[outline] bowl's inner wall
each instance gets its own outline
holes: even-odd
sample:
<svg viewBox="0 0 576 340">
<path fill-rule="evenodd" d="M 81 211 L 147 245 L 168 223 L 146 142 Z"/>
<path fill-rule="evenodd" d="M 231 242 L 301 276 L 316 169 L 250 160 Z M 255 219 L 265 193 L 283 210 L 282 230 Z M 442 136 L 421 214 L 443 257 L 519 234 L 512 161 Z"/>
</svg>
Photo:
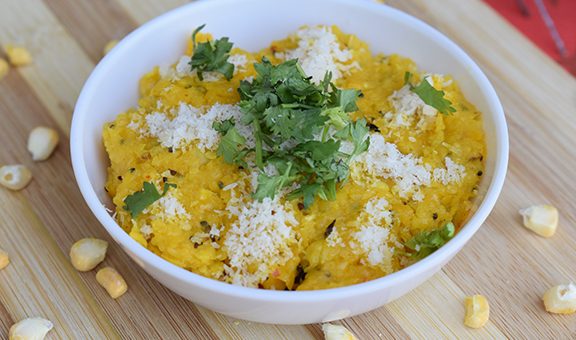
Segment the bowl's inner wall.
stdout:
<svg viewBox="0 0 576 340">
<path fill-rule="evenodd" d="M 383 6 L 378 14 L 371 6 L 343 3 L 339 6 L 327 6 L 328 1 L 295 0 L 290 2 L 258 2 L 246 1 L 244 6 L 216 6 L 210 1 L 159 17 L 156 26 L 145 26 L 120 43 L 98 66 L 98 70 L 89 81 L 92 86 L 87 96 L 87 110 L 78 114 L 86 116 L 79 119 L 82 132 L 85 165 L 91 184 L 101 202 L 110 207 L 112 203 L 104 190 L 106 171 L 109 162 L 102 143 L 101 133 L 104 124 L 115 119 L 116 115 L 137 104 L 138 96 L 138 80 L 155 66 L 174 63 L 183 53 L 193 28 L 206 23 L 205 31 L 213 33 L 214 37 L 229 36 L 234 45 L 250 51 L 256 51 L 269 45 L 271 41 L 283 38 L 302 25 L 338 25 L 344 32 L 356 34 L 360 39 L 367 41 L 373 53 L 398 54 L 412 58 L 422 70 L 432 73 L 450 74 L 455 78 L 469 100 L 483 112 L 488 154 L 485 175 L 482 182 L 479 199 L 483 198 L 493 176 L 497 149 L 496 138 L 496 103 L 488 99 L 489 94 L 484 92 L 478 84 L 481 75 L 473 70 L 470 64 L 456 57 L 457 50 L 446 40 L 416 24 L 417 29 L 405 23 L 415 20 L 403 15 L 397 15 L 394 10 Z M 292 12 L 294 7 L 300 8 L 298 16 L 285 15 Z"/>
</svg>

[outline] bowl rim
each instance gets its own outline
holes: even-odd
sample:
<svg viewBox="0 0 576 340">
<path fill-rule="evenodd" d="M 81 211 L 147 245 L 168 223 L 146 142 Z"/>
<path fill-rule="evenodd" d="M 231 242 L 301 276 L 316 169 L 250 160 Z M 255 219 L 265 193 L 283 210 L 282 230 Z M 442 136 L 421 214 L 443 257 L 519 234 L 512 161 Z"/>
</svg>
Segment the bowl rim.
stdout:
<svg viewBox="0 0 576 340">
<path fill-rule="evenodd" d="M 239 0 L 228 0 L 212 1 L 201 0 L 175 8 L 147 22 L 127 35 L 94 69 L 85 83 L 77 100 L 72 119 L 70 138 L 71 160 L 77 183 L 84 199 L 92 212 L 110 235 L 124 248 L 128 249 L 136 258 L 173 279 L 177 279 L 191 285 L 224 295 L 260 301 L 293 303 L 306 302 L 317 302 L 362 295 L 401 283 L 420 276 L 425 273 L 427 269 L 441 266 L 451 253 L 459 250 L 481 226 L 493 208 L 502 189 L 507 171 L 509 151 L 508 130 L 502 105 L 492 85 L 476 63 L 457 45 L 437 30 L 419 19 L 392 7 L 367 1 L 341 0 L 330 0 L 332 5 L 337 4 L 351 5 L 399 17 L 414 29 L 441 45 L 465 64 L 494 111 L 496 146 L 494 174 L 485 195 L 478 208 L 457 234 L 441 248 L 418 262 L 391 274 L 366 282 L 343 287 L 306 291 L 275 291 L 234 285 L 202 276 L 171 263 L 144 247 L 126 233 L 108 213 L 98 197 L 90 182 L 85 162 L 83 132 L 88 104 L 93 91 L 102 76 L 101 70 L 113 61 L 116 50 L 147 34 L 161 23 L 175 19 L 190 8 L 205 8 L 239 4 Z M 262 0 L 241 0 L 244 2 L 257 2 Z"/>
</svg>

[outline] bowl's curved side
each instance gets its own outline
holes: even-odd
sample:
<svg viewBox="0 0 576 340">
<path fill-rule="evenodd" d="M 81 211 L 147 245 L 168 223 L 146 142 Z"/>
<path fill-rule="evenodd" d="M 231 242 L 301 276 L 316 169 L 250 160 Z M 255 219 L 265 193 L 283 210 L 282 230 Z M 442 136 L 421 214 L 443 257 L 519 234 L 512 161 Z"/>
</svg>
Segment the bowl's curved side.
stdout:
<svg viewBox="0 0 576 340">
<path fill-rule="evenodd" d="M 478 66 L 456 45 L 430 26 L 400 11 L 381 5 L 350 0 L 282 1 L 250 0 L 222 0 L 217 2 L 201 1 L 187 5 L 162 15 L 133 32 L 105 57 L 89 77 L 76 104 L 71 129 L 71 145 L 72 163 L 78 184 L 83 196 L 90 208 L 115 241 L 119 243 L 131 258 L 160 282 L 180 295 L 208 308 L 239 318 L 261 322 L 288 324 L 299 324 L 331 320 L 362 313 L 387 303 L 413 289 L 436 272 L 456 254 L 480 227 L 493 207 L 504 183 L 508 157 L 508 138 L 504 113 L 494 89 Z M 463 229 L 446 245 L 422 261 L 389 276 L 357 285 L 319 291 L 291 292 L 270 291 L 234 286 L 200 276 L 173 265 L 144 248 L 121 229 L 102 206 L 110 201 L 103 189 L 107 158 L 101 143 L 101 129 L 105 121 L 113 120 L 116 114 L 137 103 L 137 86 L 140 76 L 156 65 L 177 59 L 184 49 L 184 43 L 194 26 L 207 22 L 209 30 L 216 35 L 227 35 L 240 46 L 253 50 L 261 49 L 269 41 L 280 38 L 304 24 L 335 24 L 369 42 L 376 52 L 397 53 L 413 57 L 421 68 L 434 72 L 452 74 L 460 84 L 465 94 L 485 115 L 488 146 L 487 168 L 485 180 L 486 194 L 478 209 Z M 230 17 L 238 18 L 231 27 Z"/>
</svg>

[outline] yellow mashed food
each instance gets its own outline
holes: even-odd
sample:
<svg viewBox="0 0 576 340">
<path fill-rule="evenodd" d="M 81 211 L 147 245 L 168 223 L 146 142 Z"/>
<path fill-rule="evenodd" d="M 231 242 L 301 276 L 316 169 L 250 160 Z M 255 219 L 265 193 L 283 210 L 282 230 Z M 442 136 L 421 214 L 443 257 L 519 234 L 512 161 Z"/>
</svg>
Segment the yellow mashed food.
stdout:
<svg viewBox="0 0 576 340">
<path fill-rule="evenodd" d="M 305 290 L 330 288 L 355 284 L 378 278 L 399 270 L 417 260 L 412 254 L 420 249 L 407 249 L 406 243 L 423 232 L 438 230 L 451 221 L 458 230 L 475 208 L 473 201 L 482 174 L 485 149 L 482 116 L 465 98 L 450 76 L 422 73 L 410 59 L 397 55 L 373 55 L 365 42 L 334 27 L 307 27 L 257 53 L 252 53 L 236 48 L 232 49 L 230 60 L 236 65 L 233 78 L 229 81 L 217 74 L 208 73 L 202 81 L 188 64 L 192 50 L 191 43 L 181 61 L 169 66 L 157 67 L 141 78 L 139 106 L 119 115 L 116 120 L 103 126 L 103 140 L 110 159 L 106 189 L 116 206 L 116 219 L 125 231 L 146 248 L 178 266 L 207 277 L 235 284 L 271 289 Z M 298 56 L 304 71 L 316 79 L 329 69 L 338 88 L 358 88 L 364 95 L 357 101 L 358 111 L 352 114 L 353 119 L 366 118 L 371 128 L 369 150 L 352 162 L 348 180 L 339 187 L 334 201 L 317 199 L 308 209 L 304 209 L 301 200 L 287 200 L 281 197 L 256 202 L 252 197 L 254 178 L 252 170 L 226 163 L 216 152 L 219 135 L 212 129 L 212 123 L 223 117 L 232 117 L 239 112 L 239 82 L 257 75 L 252 65 L 265 56 L 274 64 Z M 444 115 L 421 101 L 405 83 L 405 72 L 413 73 L 413 82 L 427 81 L 443 94 L 457 111 Z M 166 193 L 134 218 L 125 208 L 125 198 L 142 190 L 144 182 L 153 183 L 161 195 L 166 182 L 175 185 L 167 187 Z M 199 42 L 212 38 L 208 35 L 198 34 Z"/>
</svg>

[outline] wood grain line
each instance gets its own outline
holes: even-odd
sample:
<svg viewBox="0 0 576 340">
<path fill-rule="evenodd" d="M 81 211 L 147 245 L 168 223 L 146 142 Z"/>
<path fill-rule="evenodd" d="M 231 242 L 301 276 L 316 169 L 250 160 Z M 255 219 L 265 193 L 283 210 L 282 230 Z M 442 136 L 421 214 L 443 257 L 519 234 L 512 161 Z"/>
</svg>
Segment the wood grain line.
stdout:
<svg viewBox="0 0 576 340">
<path fill-rule="evenodd" d="M 163 13 L 189 2 L 189 0 L 165 0 L 161 1 L 149 0 L 114 0 L 117 2 L 124 8 L 126 12 L 130 14 L 134 20 L 140 24 L 142 24 L 154 18 Z"/>
<path fill-rule="evenodd" d="M 369 313 L 367 313 L 343 320 L 340 322 L 362 338 L 371 339 L 405 339 L 409 338 L 409 334 L 388 309 L 384 306 Z M 371 325 L 368 327 L 365 325 Z"/>
<path fill-rule="evenodd" d="M 576 79 L 567 72 L 488 6 L 479 1 L 441 0 L 414 0 L 419 9 L 417 16 L 421 13 L 426 13 L 424 17 L 456 42 L 487 70 L 497 74 L 505 82 L 507 87 L 516 91 L 520 90 L 524 100 L 539 111 L 542 126 L 559 134 L 567 133 L 565 137 L 569 138 L 567 126 L 575 129 L 574 109 L 576 88 Z M 450 7 L 452 15 L 448 16 L 437 10 L 440 7 Z"/>
<path fill-rule="evenodd" d="M 474 330 L 463 325 L 464 311 L 464 306 L 463 302 L 466 295 L 471 295 L 475 293 L 465 294 L 444 272 L 440 272 L 421 286 L 401 299 L 393 302 L 385 307 L 393 316 L 411 338 L 457 338 L 506 339 L 504 334 L 492 323 L 486 324 L 483 328 Z M 460 316 L 455 319 L 455 315 Z"/>
<path fill-rule="evenodd" d="M 90 335 L 101 338 L 108 336 L 114 338 L 118 336 L 108 320 L 93 298 L 81 283 L 74 270 L 42 224 L 32 210 L 21 193 L 12 193 L 2 189 L 0 193 L 0 205 L 5 209 L 9 209 L 14 213 L 1 221 L 0 236 L 2 247 L 11 255 L 11 264 L 0 273 L 0 300 L 12 317 L 10 321 L 4 320 L 2 324 L 34 316 L 44 317 L 51 320 L 55 325 L 54 334 L 62 338 L 76 338 Z M 36 249 L 32 253 L 29 249 Z"/>
<path fill-rule="evenodd" d="M 9 329 L 15 322 L 12 318 L 10 314 L 0 299 L 0 339 L 8 339 L 8 333 Z M 2 278 L 2 274 L 0 271 L 0 279 Z"/>
<path fill-rule="evenodd" d="M 235 320 L 199 307 L 170 292 L 138 267 L 109 237 L 84 204 L 72 174 L 68 152 L 69 141 L 65 138 L 51 159 L 42 163 L 32 163 L 26 150 L 26 139 L 30 129 L 39 124 L 59 127 L 62 136 L 68 135 L 72 109 L 84 81 L 100 57 L 102 47 L 110 39 L 123 37 L 132 28 L 188 1 L 184 0 L 29 0 L 0 0 L 0 44 L 21 43 L 33 53 L 34 65 L 11 71 L 0 83 L 0 163 L 24 163 L 33 171 L 34 179 L 28 188 L 18 194 L 0 189 L 0 247 L 9 251 L 14 262 L 0 273 L 0 339 L 7 337 L 8 328 L 14 321 L 29 315 L 41 315 L 50 318 L 57 326 L 48 338 L 205 339 L 323 339 L 320 325 L 296 326 L 265 325 Z M 470 242 L 440 273 L 411 293 L 383 308 L 341 322 L 362 339 L 395 338 L 465 338 L 576 339 L 576 315 L 561 316 L 545 313 L 540 296 L 551 285 L 576 280 L 576 212 L 574 170 L 576 166 L 576 118 L 576 81 L 483 3 L 476 0 L 388 0 L 389 4 L 421 18 L 441 30 L 460 45 L 479 63 L 495 86 L 506 110 L 510 130 L 511 154 L 509 175 L 502 195 L 490 218 Z M 124 275 L 130 287 L 127 294 L 115 302 L 95 283 L 94 272 L 78 273 L 71 268 L 66 255 L 73 241 L 86 236 L 95 236 L 109 240 L 110 248 L 104 265 L 113 265 Z M 539 202 L 549 202 L 560 208 L 561 220 L 557 235 L 550 239 L 543 239 L 522 228 L 517 209 Z M 464 295 L 475 293 L 485 294 L 491 302 L 491 320 L 483 330 L 469 330 L 462 325 Z"/>
<path fill-rule="evenodd" d="M 1 4 L 2 8 L 0 12 L 0 44 L 16 44 L 26 47 L 31 53 L 34 59 L 32 65 L 11 70 L 14 72 L 19 72 L 26 80 L 33 91 L 29 94 L 22 93 L 18 95 L 30 95 L 34 93 L 42 102 L 62 130 L 68 133 L 70 126 L 72 112 L 76 99 L 85 80 L 93 68 L 93 64 L 75 41 L 69 36 L 64 28 L 45 6 L 42 1 L 3 0 Z"/>
<path fill-rule="evenodd" d="M 261 339 L 276 339 L 281 340 L 300 339 L 304 340 L 309 339 L 315 339 L 305 326 L 287 326 L 264 324 L 234 319 L 230 317 L 217 313 L 211 311 L 205 308 L 198 307 L 200 312 L 221 339 L 232 339 L 239 340 L 252 339 L 256 340 Z"/>
<path fill-rule="evenodd" d="M 99 62 L 103 55 L 103 47 L 112 39 L 120 40 L 130 32 L 137 26 L 133 20 L 119 4 L 113 0 L 88 1 L 84 0 L 79 1 L 75 0 L 44 0 L 44 2 L 50 9 L 69 33 L 80 45 L 86 53 L 95 64 Z"/>
<path fill-rule="evenodd" d="M 37 124 L 54 125 L 50 120 L 50 114 L 32 94 L 25 100 L 21 100 L 20 93 L 31 93 L 25 80 L 16 72 L 11 72 L 9 76 L 0 83 L 0 92 L 5 100 L 0 101 L 0 115 L 7 118 L 4 124 L 0 125 L 0 134 L 11 137 L 0 151 L 0 161 L 10 163 L 21 162 L 29 166 L 34 175 L 34 180 L 23 193 L 47 228 L 64 255 L 75 241 L 83 237 L 93 236 L 108 240 L 110 244 L 105 264 L 114 266 L 123 274 L 130 285 L 130 291 L 118 301 L 113 301 L 95 281 L 92 273 L 75 273 L 71 275 L 80 276 L 90 292 L 90 296 L 94 296 L 116 328 L 125 334 L 132 334 L 147 338 L 180 337 L 188 337 L 192 334 L 197 334 L 199 338 L 217 338 L 213 332 L 201 318 L 194 317 L 197 313 L 194 305 L 170 292 L 142 271 L 109 237 L 87 208 L 76 186 L 70 165 L 68 140 L 63 137 L 59 147 L 49 160 L 41 163 L 33 163 L 29 158 L 25 143 L 29 129 Z M 139 309 L 131 310 L 132 304 L 138 305 Z M 141 300 L 135 296 L 147 297 Z M 11 112 L 20 112 L 16 116 Z M 64 275 L 60 280 L 66 280 Z"/>
<path fill-rule="evenodd" d="M 576 243 L 574 231 L 561 228 L 576 224 L 576 205 L 571 197 L 576 189 L 574 181 L 566 181 L 566 176 L 576 165 L 576 150 L 563 141 L 571 139 L 574 123 L 572 98 L 576 92 L 575 81 L 565 72 L 491 10 L 479 2 L 460 2 L 454 6 L 463 13 L 446 18 L 434 8 L 439 1 L 416 1 L 399 4 L 438 27 L 462 46 L 477 60 L 495 86 L 503 103 L 508 119 L 511 143 L 511 158 L 508 179 L 499 202 L 486 224 L 473 239 L 444 270 L 450 279 L 469 294 L 479 292 L 491 297 L 492 311 L 491 321 L 508 337 L 521 338 L 529 328 L 535 338 L 561 338 L 569 334 L 576 334 L 573 318 L 564 318 L 546 313 L 542 308 L 541 295 L 549 286 L 576 279 L 575 268 L 562 264 L 574 262 Z M 518 210 L 529 205 L 544 202 L 552 203 L 560 209 L 564 223 L 554 238 L 547 240 L 530 233 L 522 227 Z M 455 22 L 469 22 L 455 31 Z M 508 278 L 502 281 L 495 280 L 495 277 Z M 541 83 L 529 79 L 540 79 Z"/>
</svg>

